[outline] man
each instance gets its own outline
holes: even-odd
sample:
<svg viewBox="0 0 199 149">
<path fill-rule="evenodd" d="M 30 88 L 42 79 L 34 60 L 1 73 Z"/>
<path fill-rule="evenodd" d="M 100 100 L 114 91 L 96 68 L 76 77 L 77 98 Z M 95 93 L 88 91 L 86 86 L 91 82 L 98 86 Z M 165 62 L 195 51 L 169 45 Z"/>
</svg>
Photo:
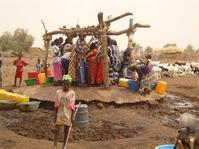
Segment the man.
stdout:
<svg viewBox="0 0 199 149">
<path fill-rule="evenodd" d="M 17 80 L 18 77 L 20 79 L 19 86 L 21 85 L 23 72 L 24 70 L 24 66 L 28 65 L 28 63 L 21 59 L 21 54 L 19 54 L 18 57 L 18 59 L 14 61 L 13 65 L 14 63 L 14 66 L 16 66 L 15 81 L 14 86 L 16 86 Z"/>
</svg>

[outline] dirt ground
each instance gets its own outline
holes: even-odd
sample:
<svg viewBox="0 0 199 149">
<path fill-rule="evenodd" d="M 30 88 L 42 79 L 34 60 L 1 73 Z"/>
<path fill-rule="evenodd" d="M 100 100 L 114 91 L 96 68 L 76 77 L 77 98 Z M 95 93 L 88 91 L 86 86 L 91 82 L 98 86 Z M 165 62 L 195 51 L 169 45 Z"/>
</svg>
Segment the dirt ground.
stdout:
<svg viewBox="0 0 199 149">
<path fill-rule="evenodd" d="M 182 77 L 174 78 L 170 78 L 162 79 L 168 83 L 168 93 L 169 93 L 181 96 L 190 97 L 199 99 L 199 75 L 192 75 L 194 76 Z"/>
<path fill-rule="evenodd" d="M 189 112 L 198 116 L 199 116 L 199 76 L 188 76 L 190 77 L 170 78 L 163 79 L 168 83 L 168 95 L 160 100 L 158 101 L 153 101 L 146 103 L 133 103 L 122 105 L 124 104 L 119 105 L 116 103 L 106 103 L 100 102 L 105 106 L 99 107 L 94 103 L 88 103 L 90 124 L 84 128 L 73 128 L 70 138 L 68 147 L 71 149 L 109 149 L 152 149 L 159 144 L 173 143 L 177 134 L 178 129 L 182 127 L 178 121 L 180 116 L 184 112 Z M 52 121 L 53 119 L 53 112 L 51 106 L 44 108 L 40 108 L 38 111 L 29 113 L 24 113 L 17 110 L 5 111 L 0 111 L 0 149 L 47 149 L 52 147 L 53 132 L 54 130 Z M 15 68 L 12 63 L 15 58 L 8 57 L 4 59 L 4 88 L 16 89 L 12 87 Z M 31 57 L 25 55 L 26 60 L 33 64 L 38 56 L 36 51 L 35 55 L 34 52 Z M 27 67 L 25 73 L 33 69 L 32 65 L 31 67 Z M 25 84 L 22 84 L 22 87 L 18 89 L 24 89 Z M 58 141 L 62 141 L 61 137 Z M 25 79 L 28 76 L 24 75 Z M 58 144 L 61 148 L 61 143 Z"/>
</svg>

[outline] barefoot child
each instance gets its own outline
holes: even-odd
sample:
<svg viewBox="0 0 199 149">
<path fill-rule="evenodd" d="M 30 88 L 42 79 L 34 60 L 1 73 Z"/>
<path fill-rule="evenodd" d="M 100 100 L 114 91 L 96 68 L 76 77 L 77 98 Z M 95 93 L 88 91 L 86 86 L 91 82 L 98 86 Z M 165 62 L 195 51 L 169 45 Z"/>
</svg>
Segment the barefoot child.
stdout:
<svg viewBox="0 0 199 149">
<path fill-rule="evenodd" d="M 21 54 L 19 54 L 18 57 L 18 59 L 14 61 L 13 65 L 14 63 L 14 67 L 15 65 L 16 67 L 15 79 L 14 86 L 16 86 L 17 80 L 18 77 L 20 79 L 19 86 L 21 85 L 23 72 L 24 70 L 24 66 L 28 65 L 28 63 L 21 59 Z"/>
<path fill-rule="evenodd" d="M 71 76 L 69 75 L 64 75 L 62 79 L 62 83 L 63 85 L 62 89 L 61 89 L 56 92 L 55 107 L 55 117 L 54 121 L 56 130 L 55 131 L 55 135 L 54 140 L 53 149 L 56 149 L 57 147 L 57 140 L 60 128 L 62 127 L 60 126 L 64 126 L 64 140 L 63 144 L 62 149 L 66 149 L 66 142 L 67 136 L 69 132 L 69 128 L 73 120 L 72 118 L 73 116 L 73 112 L 75 109 L 75 92 L 71 89 L 70 88 L 70 84 L 72 80 Z"/>
</svg>

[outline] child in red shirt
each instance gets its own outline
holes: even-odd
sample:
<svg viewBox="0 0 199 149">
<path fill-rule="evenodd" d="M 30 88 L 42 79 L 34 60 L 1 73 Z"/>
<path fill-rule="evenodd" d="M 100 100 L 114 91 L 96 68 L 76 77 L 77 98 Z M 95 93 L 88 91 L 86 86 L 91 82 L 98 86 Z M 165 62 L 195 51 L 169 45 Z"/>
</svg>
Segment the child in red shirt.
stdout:
<svg viewBox="0 0 199 149">
<path fill-rule="evenodd" d="M 24 72 L 24 66 L 28 65 L 28 63 L 21 59 L 21 55 L 19 53 L 18 59 L 14 61 L 13 65 L 16 66 L 15 81 L 14 87 L 15 85 L 16 87 L 17 79 L 18 77 L 20 79 L 19 86 L 21 85 L 23 70 Z"/>
</svg>

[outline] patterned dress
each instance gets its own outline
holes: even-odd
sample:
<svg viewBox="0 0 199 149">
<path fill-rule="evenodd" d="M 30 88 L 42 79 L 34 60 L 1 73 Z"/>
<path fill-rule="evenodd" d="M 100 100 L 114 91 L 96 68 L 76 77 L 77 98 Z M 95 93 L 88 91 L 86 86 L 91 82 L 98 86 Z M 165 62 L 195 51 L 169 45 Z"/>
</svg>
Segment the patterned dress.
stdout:
<svg viewBox="0 0 199 149">
<path fill-rule="evenodd" d="M 72 79 L 73 82 L 77 81 L 77 55 L 74 51 L 72 54 L 71 52 L 69 63 L 68 73 L 72 78 Z"/>
</svg>

